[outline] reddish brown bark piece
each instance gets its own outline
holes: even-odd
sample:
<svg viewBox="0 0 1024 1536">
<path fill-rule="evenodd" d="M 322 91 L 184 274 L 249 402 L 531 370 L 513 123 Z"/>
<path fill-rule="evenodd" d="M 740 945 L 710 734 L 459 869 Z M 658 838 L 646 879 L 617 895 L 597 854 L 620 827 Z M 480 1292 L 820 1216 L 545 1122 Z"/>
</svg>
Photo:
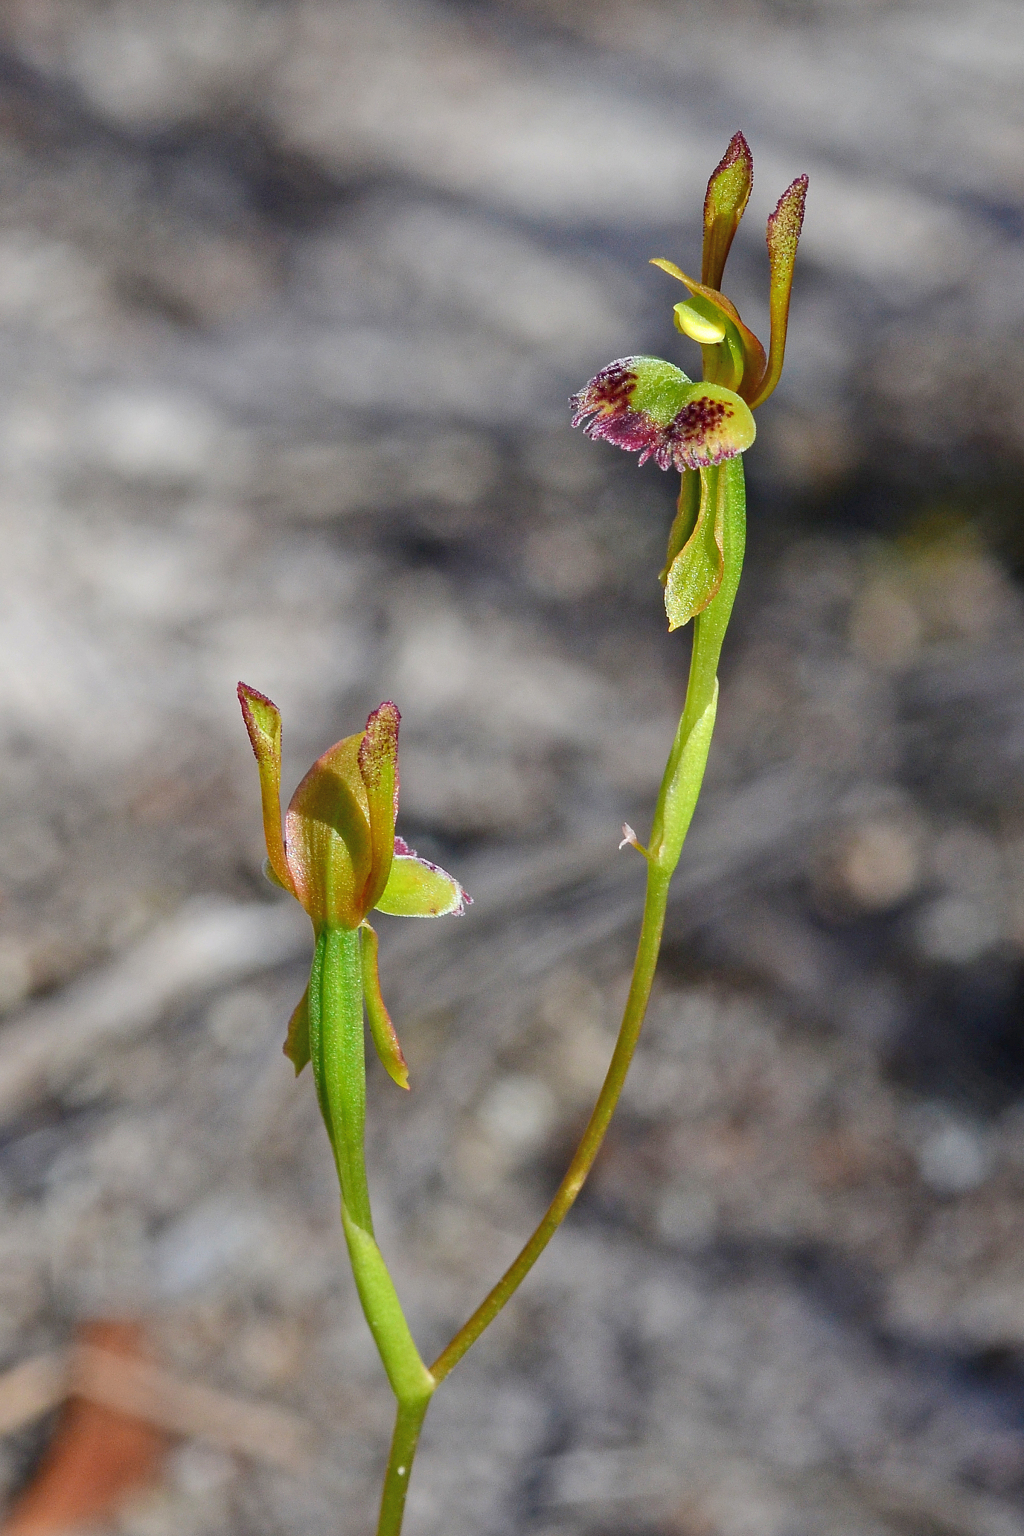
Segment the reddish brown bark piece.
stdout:
<svg viewBox="0 0 1024 1536">
<path fill-rule="evenodd" d="M 168 1437 L 152 1424 L 112 1408 L 74 1396 L 62 1411 L 52 1442 L 33 1480 L 17 1500 L 0 1530 L 0 1536 L 55 1536 L 87 1522 L 101 1520 L 115 1513 L 130 1493 L 157 1480 Z M 148 1360 L 142 1327 L 131 1322 L 105 1321 L 92 1323 L 80 1329 L 79 1341 L 130 1361 Z"/>
</svg>

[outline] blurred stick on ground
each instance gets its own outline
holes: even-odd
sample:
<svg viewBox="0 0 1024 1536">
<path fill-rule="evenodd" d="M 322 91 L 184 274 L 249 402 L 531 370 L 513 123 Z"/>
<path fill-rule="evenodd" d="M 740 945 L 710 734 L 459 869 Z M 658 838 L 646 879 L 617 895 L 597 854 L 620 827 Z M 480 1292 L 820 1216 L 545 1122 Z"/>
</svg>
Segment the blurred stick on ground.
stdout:
<svg viewBox="0 0 1024 1536">
<path fill-rule="evenodd" d="M 280 1410 L 238 1400 L 226 1394 L 179 1379 L 154 1365 L 144 1328 L 137 1322 L 106 1320 L 84 1324 L 70 1351 L 29 1360 L 0 1377 L 0 1427 L 8 1433 L 65 1402 L 45 1457 L 0 1528 L 8 1536 L 45 1536 L 113 1515 L 128 1496 L 160 1478 L 164 1454 L 174 1436 L 197 1437 L 225 1449 L 298 1472 L 308 1464 L 307 1434 L 300 1420 Z"/>
</svg>

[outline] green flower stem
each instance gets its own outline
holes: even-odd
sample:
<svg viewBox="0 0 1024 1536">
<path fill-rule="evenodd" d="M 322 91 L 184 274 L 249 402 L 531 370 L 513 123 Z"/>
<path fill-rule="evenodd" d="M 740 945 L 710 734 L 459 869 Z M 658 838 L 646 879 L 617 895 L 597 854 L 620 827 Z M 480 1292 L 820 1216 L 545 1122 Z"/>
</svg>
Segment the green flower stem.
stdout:
<svg viewBox="0 0 1024 1536">
<path fill-rule="evenodd" d="M 595 1160 L 620 1095 L 645 1017 L 659 954 L 670 883 L 700 791 L 713 730 L 718 691 L 717 666 L 740 575 L 744 548 L 745 508 L 742 464 L 739 456 L 718 469 L 704 470 L 707 493 L 722 514 L 724 575 L 717 595 L 695 620 L 687 696 L 658 797 L 647 858 L 647 889 L 631 984 L 618 1037 L 603 1087 L 574 1157 L 542 1221 L 509 1269 L 428 1371 L 418 1352 L 373 1233 L 363 1147 L 365 1117 L 365 1053 L 359 932 L 327 929 L 318 936 L 309 991 L 310 1048 L 320 1105 L 335 1153 L 342 1193 L 342 1219 L 358 1293 L 399 1407 L 383 1488 L 377 1536 L 400 1536 L 408 1486 L 420 1431 L 432 1393 L 499 1312 L 532 1267 L 571 1208 Z"/>
<path fill-rule="evenodd" d="M 415 1345 L 384 1259 L 373 1237 L 351 1217 L 343 1201 L 342 1208 L 343 1226 L 359 1297 L 392 1389 L 400 1406 L 412 1408 L 422 1403 L 424 1411 L 437 1383 L 424 1364 Z"/>
<path fill-rule="evenodd" d="M 710 478 L 709 492 L 719 498 L 722 511 L 724 572 L 720 589 L 706 609 L 695 619 L 690 671 L 684 711 L 663 778 L 653 822 L 644 911 L 629 993 L 611 1062 L 596 1104 L 571 1163 L 542 1220 L 514 1262 L 429 1369 L 436 1383 L 447 1375 L 505 1305 L 543 1251 L 572 1206 L 596 1158 L 625 1081 L 647 1007 L 659 953 L 670 882 L 700 790 L 710 744 L 717 694 L 717 666 L 741 571 L 745 536 L 745 503 L 742 461 L 738 455 L 720 468 L 701 472 Z"/>
<path fill-rule="evenodd" d="M 718 592 L 705 609 L 696 616 L 686 698 L 676 737 L 668 760 L 652 824 L 649 855 L 674 872 L 701 786 L 717 707 L 717 667 L 742 570 L 745 541 L 745 488 L 741 455 L 719 467 L 701 471 L 710 498 L 714 498 L 721 513 L 723 573 Z"/>
<path fill-rule="evenodd" d="M 365 1128 L 365 1059 L 360 942 L 358 930 L 326 928 L 317 935 L 308 996 L 310 1054 L 320 1108 L 334 1152 L 344 1204 L 353 1219 L 372 1237 L 373 1228 L 363 1149 Z"/>
<path fill-rule="evenodd" d="M 420 1403 L 408 1405 L 399 1404 L 382 1494 L 377 1536 L 400 1536 L 412 1466 L 424 1417 L 429 1403 L 429 1397 Z"/>
<path fill-rule="evenodd" d="M 384 1260 L 374 1238 L 364 1155 L 365 1101 L 365 1049 L 360 931 L 328 928 L 317 936 L 309 992 L 310 1051 L 321 1111 L 334 1151 L 341 1188 L 342 1222 L 358 1295 L 398 1405 L 398 1418 L 384 1488 L 379 1529 L 382 1536 L 396 1536 L 400 1530 L 406 1490 L 419 1431 L 436 1382 L 419 1355 Z"/>
<path fill-rule="evenodd" d="M 618 1037 L 606 1078 L 589 1122 L 566 1173 L 541 1222 L 508 1270 L 430 1368 L 435 1380 L 442 1381 L 506 1304 L 545 1248 L 573 1204 L 594 1162 L 618 1099 L 638 1039 L 656 967 L 664 920 L 670 876 L 655 861 L 650 859 L 643 919 L 630 988 Z"/>
</svg>

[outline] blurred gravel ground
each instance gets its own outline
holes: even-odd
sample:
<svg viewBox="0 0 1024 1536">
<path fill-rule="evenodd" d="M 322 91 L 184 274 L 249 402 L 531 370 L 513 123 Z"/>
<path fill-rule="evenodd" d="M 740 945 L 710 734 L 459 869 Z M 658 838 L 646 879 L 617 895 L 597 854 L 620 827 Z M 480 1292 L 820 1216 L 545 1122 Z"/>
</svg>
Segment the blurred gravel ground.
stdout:
<svg viewBox="0 0 1024 1536">
<path fill-rule="evenodd" d="M 301 988 L 305 939 L 262 880 L 255 775 L 232 695 L 240 676 L 283 706 L 287 783 L 386 695 L 403 708 L 402 833 L 460 874 L 478 901 L 459 925 L 383 924 L 382 965 L 413 1073 L 409 1097 L 371 1070 L 371 1156 L 380 1230 L 424 1351 L 439 1349 L 525 1236 L 557 1178 L 607 1062 L 638 912 L 639 861 L 615 848 L 622 819 L 644 828 L 681 698 L 687 641 L 665 635 L 656 582 L 673 497 L 668 478 L 570 434 L 564 397 L 613 356 L 672 345 L 659 253 L 694 265 L 704 181 L 737 126 L 754 146 L 758 186 L 733 258 L 730 292 L 758 329 L 765 313 L 764 218 L 794 174 L 812 177 L 786 374 L 752 452 L 752 553 L 728 655 L 709 783 L 679 877 L 659 991 L 619 1118 L 589 1190 L 535 1275 L 435 1401 L 410 1497 L 409 1536 L 1020 1536 L 1024 1531 L 1024 706 L 1019 469 L 1024 442 L 1024 24 L 1017 4 L 511 0 L 505 4 L 10 0 L 0 15 L 0 524 L 0 1004 L 0 1353 L 12 1364 L 93 1313 L 150 1317 L 167 1363 L 196 1379 L 296 1409 L 315 1424 L 321 1456 L 302 1479 L 183 1445 L 161 1490 L 124 1514 L 119 1536 L 366 1532 L 389 1428 L 389 1400 L 346 1275 L 331 1172 L 310 1089 L 279 1056 L 283 1023 Z M 0 1446 L 0 1482 L 9 1495 L 31 1470 L 45 1424 Z"/>
</svg>

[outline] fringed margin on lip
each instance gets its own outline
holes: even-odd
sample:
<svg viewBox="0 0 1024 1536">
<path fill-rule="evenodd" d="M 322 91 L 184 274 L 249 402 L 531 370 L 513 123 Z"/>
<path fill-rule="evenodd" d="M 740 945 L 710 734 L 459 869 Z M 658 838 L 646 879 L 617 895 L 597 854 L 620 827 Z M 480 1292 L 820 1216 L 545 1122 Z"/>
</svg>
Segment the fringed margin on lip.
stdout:
<svg viewBox="0 0 1024 1536">
<path fill-rule="evenodd" d="M 616 361 L 596 375 L 585 388 L 569 399 L 574 411 L 572 426 L 581 427 L 592 440 L 603 440 L 639 456 L 639 466 L 653 459 L 663 471 L 715 467 L 745 449 L 749 442 L 729 441 L 728 424 L 738 407 L 748 416 L 739 399 L 721 388 L 693 386 L 695 393 L 666 424 L 658 423 L 648 412 L 632 410 L 629 404 L 638 376 L 629 366 L 630 359 Z"/>
</svg>

